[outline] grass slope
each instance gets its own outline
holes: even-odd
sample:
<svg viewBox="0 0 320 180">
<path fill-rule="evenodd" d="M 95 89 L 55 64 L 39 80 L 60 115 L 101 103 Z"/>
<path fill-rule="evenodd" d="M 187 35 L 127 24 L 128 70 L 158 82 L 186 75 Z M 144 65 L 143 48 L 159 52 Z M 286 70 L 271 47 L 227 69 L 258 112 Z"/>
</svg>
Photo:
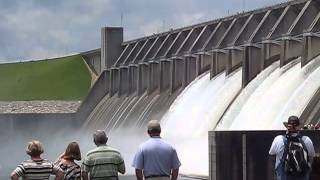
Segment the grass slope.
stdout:
<svg viewBox="0 0 320 180">
<path fill-rule="evenodd" d="M 81 100 L 86 96 L 89 90 L 91 82 L 91 76 L 84 62 L 80 55 L 73 56 L 62 58 L 47 60 L 6 64 L 0 64 L 0 101 L 44 100 Z"/>
</svg>

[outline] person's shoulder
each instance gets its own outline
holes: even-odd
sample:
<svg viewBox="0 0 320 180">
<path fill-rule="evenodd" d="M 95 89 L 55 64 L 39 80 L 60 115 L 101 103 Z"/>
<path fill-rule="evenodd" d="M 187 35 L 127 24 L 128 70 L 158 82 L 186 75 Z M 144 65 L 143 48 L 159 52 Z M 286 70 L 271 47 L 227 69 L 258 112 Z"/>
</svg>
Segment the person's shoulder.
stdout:
<svg viewBox="0 0 320 180">
<path fill-rule="evenodd" d="M 302 140 L 306 142 L 312 142 L 311 138 L 308 136 L 302 136 Z"/>
<path fill-rule="evenodd" d="M 98 150 L 98 147 L 95 148 L 90 150 L 86 153 L 86 157 L 89 157 L 90 156 Z"/>
<path fill-rule="evenodd" d="M 120 154 L 120 151 L 119 150 L 115 148 L 110 146 L 106 146 L 106 150 L 109 151 Z"/>
<path fill-rule="evenodd" d="M 169 148 L 173 150 L 175 150 L 174 146 L 172 144 L 166 140 L 161 138 L 162 145 L 167 147 L 168 148 Z"/>
<path fill-rule="evenodd" d="M 285 135 L 278 135 L 273 139 L 276 140 L 283 140 L 285 137 Z"/>
</svg>

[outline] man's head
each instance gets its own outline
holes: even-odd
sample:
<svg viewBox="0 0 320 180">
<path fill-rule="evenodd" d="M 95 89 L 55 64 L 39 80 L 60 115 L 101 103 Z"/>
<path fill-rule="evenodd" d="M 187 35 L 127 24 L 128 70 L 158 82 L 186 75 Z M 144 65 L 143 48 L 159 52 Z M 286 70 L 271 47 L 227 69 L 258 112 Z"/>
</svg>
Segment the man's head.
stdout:
<svg viewBox="0 0 320 180">
<path fill-rule="evenodd" d="M 42 145 L 39 141 L 35 140 L 34 140 L 30 142 L 29 142 L 26 148 L 26 153 L 32 157 L 37 157 L 41 155 L 44 151 Z"/>
<path fill-rule="evenodd" d="M 101 145 L 105 145 L 107 143 L 108 139 L 108 138 L 103 130 L 98 130 L 93 134 L 93 138 L 94 142 L 97 146 Z"/>
<path fill-rule="evenodd" d="M 300 124 L 299 118 L 296 116 L 291 116 L 289 117 L 287 122 L 284 122 L 284 124 L 288 130 L 289 131 L 294 131 L 298 130 L 298 128 Z"/>
<path fill-rule="evenodd" d="M 148 133 L 151 137 L 154 136 L 159 136 L 161 132 L 161 128 L 160 124 L 158 120 L 152 120 L 148 122 L 147 129 Z"/>
</svg>

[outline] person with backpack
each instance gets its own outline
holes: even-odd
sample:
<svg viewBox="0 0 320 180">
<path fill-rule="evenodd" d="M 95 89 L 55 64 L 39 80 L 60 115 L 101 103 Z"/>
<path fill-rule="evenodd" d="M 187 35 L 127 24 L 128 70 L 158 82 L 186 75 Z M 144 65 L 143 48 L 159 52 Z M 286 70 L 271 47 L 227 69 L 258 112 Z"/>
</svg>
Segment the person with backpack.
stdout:
<svg viewBox="0 0 320 180">
<path fill-rule="evenodd" d="M 287 122 L 284 122 L 285 127 L 288 129 L 285 135 L 279 135 L 275 137 L 270 148 L 269 153 L 271 155 L 275 155 L 276 159 L 275 168 L 277 180 L 309 180 L 311 170 L 311 166 L 312 160 L 315 155 L 315 152 L 313 144 L 310 138 L 306 136 L 302 136 L 299 131 L 299 126 L 300 124 L 298 116 L 290 116 Z"/>
<path fill-rule="evenodd" d="M 81 159 L 81 154 L 79 146 L 77 142 L 73 142 L 69 143 L 64 153 L 60 155 L 54 164 L 61 168 L 64 172 L 65 173 L 64 180 L 81 180 L 81 167 L 74 161 L 76 160 L 80 161 Z"/>
</svg>

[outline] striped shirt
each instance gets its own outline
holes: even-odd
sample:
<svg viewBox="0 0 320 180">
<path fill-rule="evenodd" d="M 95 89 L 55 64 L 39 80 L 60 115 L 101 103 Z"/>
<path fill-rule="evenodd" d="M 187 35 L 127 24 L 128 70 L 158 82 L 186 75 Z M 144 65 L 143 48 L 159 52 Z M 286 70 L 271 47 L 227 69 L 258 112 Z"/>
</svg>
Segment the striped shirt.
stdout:
<svg viewBox="0 0 320 180">
<path fill-rule="evenodd" d="M 69 165 L 64 164 L 60 161 L 59 163 L 58 161 L 58 165 L 64 172 L 65 173 L 64 180 L 80 180 L 81 178 L 81 169 L 79 165 L 73 162 L 72 164 L 67 164 Z"/>
<path fill-rule="evenodd" d="M 49 161 L 45 159 L 41 159 L 39 160 L 26 160 L 21 163 L 14 171 L 17 176 L 20 177 L 25 180 L 48 180 L 51 174 L 55 174 L 59 171 L 61 171 L 61 169 L 57 166 L 54 165 Z"/>
<path fill-rule="evenodd" d="M 91 179 L 117 179 L 118 177 L 118 172 L 123 173 L 121 174 L 125 173 L 125 166 L 124 161 L 119 151 L 109 146 L 105 145 L 102 145 L 88 152 L 86 156 L 83 161 L 82 167 L 83 171 L 88 172 Z"/>
</svg>

